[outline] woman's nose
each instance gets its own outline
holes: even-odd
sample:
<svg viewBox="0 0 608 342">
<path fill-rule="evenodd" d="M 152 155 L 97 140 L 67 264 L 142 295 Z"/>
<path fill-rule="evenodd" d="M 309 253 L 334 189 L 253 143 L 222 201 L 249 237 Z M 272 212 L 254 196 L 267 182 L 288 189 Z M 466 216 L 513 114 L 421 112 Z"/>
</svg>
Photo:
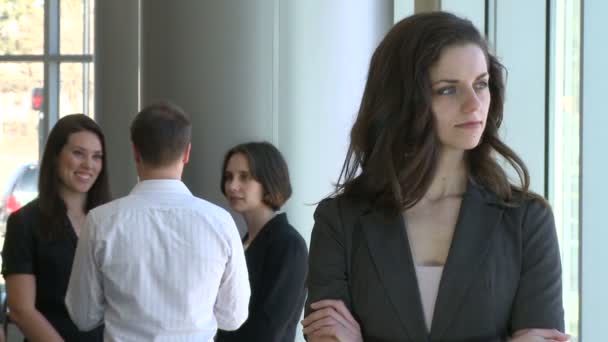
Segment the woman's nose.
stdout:
<svg viewBox="0 0 608 342">
<path fill-rule="evenodd" d="M 478 111 L 481 105 L 481 101 L 479 97 L 479 94 L 476 93 L 474 89 L 470 89 L 464 96 L 463 102 L 462 107 L 463 105 L 463 111 L 466 113 L 472 113 Z"/>
<path fill-rule="evenodd" d="M 228 187 L 229 191 L 237 191 L 239 186 L 237 181 L 233 180 L 226 182 L 228 183 Z"/>
<path fill-rule="evenodd" d="M 93 167 L 94 163 L 94 161 L 92 157 L 88 157 L 84 159 L 82 165 L 83 166 L 88 169 L 91 169 Z"/>
</svg>

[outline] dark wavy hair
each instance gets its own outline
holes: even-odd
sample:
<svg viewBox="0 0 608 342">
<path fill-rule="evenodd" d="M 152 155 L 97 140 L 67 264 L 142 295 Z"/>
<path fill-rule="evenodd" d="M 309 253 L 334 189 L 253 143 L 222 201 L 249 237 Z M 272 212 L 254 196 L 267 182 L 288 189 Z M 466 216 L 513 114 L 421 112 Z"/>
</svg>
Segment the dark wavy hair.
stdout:
<svg viewBox="0 0 608 342">
<path fill-rule="evenodd" d="M 234 155 L 239 153 L 246 157 L 249 164 L 250 172 L 251 176 L 262 185 L 263 191 L 263 195 L 262 202 L 275 211 L 279 210 L 282 205 L 291 197 L 292 190 L 287 163 L 280 152 L 275 146 L 268 142 L 250 142 L 238 145 L 230 149 L 225 155 L 222 167 L 222 172 L 220 186 L 222 194 L 226 195 L 225 188 L 226 176 L 225 172 L 229 159 Z"/>
<path fill-rule="evenodd" d="M 42 232 L 48 238 L 55 238 L 65 236 L 64 226 L 67 218 L 67 208 L 59 193 L 60 179 L 58 173 L 58 159 L 71 134 L 86 131 L 93 133 L 99 138 L 102 146 L 102 168 L 95 182 L 87 193 L 85 212 L 109 201 L 111 197 L 108 178 L 105 139 L 100 127 L 89 117 L 83 114 L 70 114 L 59 119 L 50 132 L 44 150 L 40 166 L 38 190 L 39 206 L 43 215 L 49 223 L 48 228 Z"/>
<path fill-rule="evenodd" d="M 514 196 L 514 190 L 528 195 L 529 176 L 526 166 L 517 154 L 501 141 L 498 134 L 503 118 L 504 90 L 504 67 L 489 50 L 486 41 L 470 21 L 445 12 L 430 12 L 410 16 L 397 23 L 387 34 L 374 52 L 370 64 L 368 76 L 358 114 L 350 134 L 350 144 L 334 195 L 340 194 L 368 199 L 392 216 L 415 205 L 423 196 L 430 186 L 438 164 L 440 145 L 431 105 L 432 90 L 429 70 L 437 62 L 447 47 L 475 44 L 483 51 L 487 58 L 491 99 L 485 130 L 478 146 L 466 153 L 469 175 L 478 184 L 495 194 L 502 203 L 513 205 L 520 196 Z M 520 182 L 517 187 L 511 184 L 506 173 L 497 160 L 495 154 L 502 156 L 517 172 Z"/>
</svg>

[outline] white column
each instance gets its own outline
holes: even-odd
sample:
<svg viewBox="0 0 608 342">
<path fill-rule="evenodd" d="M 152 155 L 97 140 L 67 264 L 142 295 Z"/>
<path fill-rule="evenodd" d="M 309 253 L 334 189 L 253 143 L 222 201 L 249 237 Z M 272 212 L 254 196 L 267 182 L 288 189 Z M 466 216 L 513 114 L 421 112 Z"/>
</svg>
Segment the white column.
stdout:
<svg viewBox="0 0 608 342">
<path fill-rule="evenodd" d="M 308 241 L 313 223 L 313 212 L 317 202 L 332 192 L 333 184 L 337 181 L 348 145 L 350 129 L 358 110 L 371 56 L 378 43 L 393 24 L 393 1 L 363 0 L 356 1 L 342 0 L 310 0 L 306 1 L 290 0 L 280 2 L 279 49 L 279 87 L 278 145 L 288 159 L 294 190 L 293 197 L 286 208 L 293 223 Z"/>
<path fill-rule="evenodd" d="M 494 34 L 490 39 L 501 62 L 506 66 L 508 73 L 506 79 L 506 100 L 504 110 L 504 122 L 500 132 L 505 141 L 524 161 L 529 170 L 532 190 L 542 195 L 545 193 L 545 166 L 546 156 L 545 149 L 546 143 L 545 139 L 546 133 L 545 125 L 546 113 L 545 103 L 546 93 L 545 77 L 546 53 L 545 45 L 546 39 L 546 3 L 541 1 L 510 0 L 512 1 L 497 1 L 494 8 L 490 8 L 490 22 L 491 30 Z"/>
<path fill-rule="evenodd" d="M 606 263 L 608 259 L 608 250 L 606 246 L 608 239 L 608 227 L 606 213 L 608 186 L 606 179 L 606 171 L 608 167 L 606 132 L 608 125 L 608 117 L 606 113 L 606 96 L 605 85 L 608 74 L 605 64 L 608 54 L 605 36 L 605 15 L 608 11 L 608 3 L 601 1 L 583 1 L 583 6 L 582 68 L 581 91 L 582 105 L 582 127 L 581 160 L 582 169 L 581 204 L 581 292 L 582 296 L 581 311 L 581 341 L 587 342 L 605 340 L 606 312 L 608 305 L 608 293 L 605 288 L 608 283 L 608 273 Z"/>
</svg>

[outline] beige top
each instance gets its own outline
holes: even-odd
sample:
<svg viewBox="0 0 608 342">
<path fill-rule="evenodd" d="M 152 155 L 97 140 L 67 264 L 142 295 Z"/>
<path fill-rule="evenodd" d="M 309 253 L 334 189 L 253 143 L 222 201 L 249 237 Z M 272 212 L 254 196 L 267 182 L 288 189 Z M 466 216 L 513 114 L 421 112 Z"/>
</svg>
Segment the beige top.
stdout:
<svg viewBox="0 0 608 342">
<path fill-rule="evenodd" d="M 423 311 L 427 328 L 430 331 L 437 296 L 442 273 L 444 266 L 415 266 L 423 310 Z"/>
</svg>

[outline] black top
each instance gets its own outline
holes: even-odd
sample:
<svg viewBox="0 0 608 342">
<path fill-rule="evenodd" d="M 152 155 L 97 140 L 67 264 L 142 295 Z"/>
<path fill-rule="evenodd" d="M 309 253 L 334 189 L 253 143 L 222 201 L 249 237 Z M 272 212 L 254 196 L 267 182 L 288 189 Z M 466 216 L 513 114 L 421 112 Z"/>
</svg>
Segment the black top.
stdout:
<svg viewBox="0 0 608 342">
<path fill-rule="evenodd" d="M 2 273 L 5 277 L 12 274 L 31 274 L 35 276 L 36 286 L 36 297 L 35 304 L 36 308 L 49 322 L 66 341 L 103 341 L 103 327 L 99 327 L 89 332 L 80 332 L 70 318 L 64 303 L 66 293 L 78 238 L 66 214 L 65 220 L 66 238 L 60 239 L 47 239 L 40 234 L 47 226 L 36 199 L 23 207 L 8 218 L 4 246 L 2 252 Z"/>
<path fill-rule="evenodd" d="M 241 341 L 286 342 L 293 342 L 303 307 L 306 294 L 305 281 L 307 270 L 307 247 L 303 238 L 289 223 L 285 214 L 278 214 L 267 223 L 245 251 L 251 289 L 248 320 L 237 330 L 233 332 L 219 331 L 215 342 Z"/>
</svg>

